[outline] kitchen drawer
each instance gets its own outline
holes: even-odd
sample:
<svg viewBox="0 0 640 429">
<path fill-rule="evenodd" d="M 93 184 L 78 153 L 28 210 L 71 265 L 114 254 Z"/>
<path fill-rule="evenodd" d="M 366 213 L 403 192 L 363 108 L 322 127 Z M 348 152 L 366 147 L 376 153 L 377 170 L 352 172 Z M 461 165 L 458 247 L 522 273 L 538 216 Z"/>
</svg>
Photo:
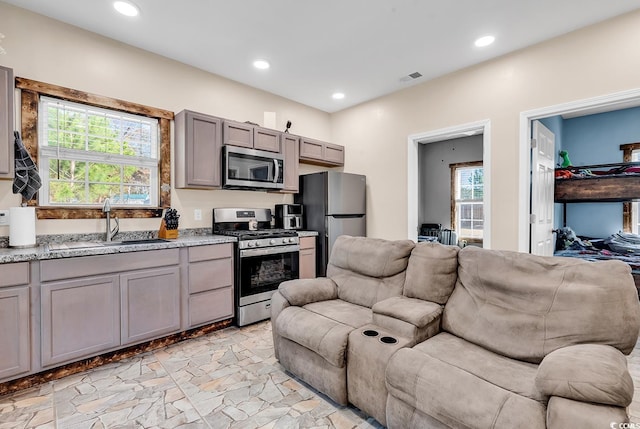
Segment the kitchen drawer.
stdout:
<svg viewBox="0 0 640 429">
<path fill-rule="evenodd" d="M 189 327 L 193 327 L 199 325 L 233 317 L 233 286 L 214 290 L 191 295 L 189 298 Z"/>
<path fill-rule="evenodd" d="M 316 237 L 312 236 L 313 237 L 301 237 L 300 240 L 300 250 L 311 249 L 315 249 L 316 243 Z"/>
<path fill-rule="evenodd" d="M 191 263 L 189 266 L 189 293 L 195 293 L 230 286 L 233 284 L 233 266 L 231 258 L 220 259 Z"/>
<path fill-rule="evenodd" d="M 195 262 L 215 259 L 230 258 L 233 252 L 233 246 L 231 243 L 222 244 L 188 247 L 189 262 Z"/>
<path fill-rule="evenodd" d="M 29 262 L 21 262 L 19 263 L 14 263 L 2 264 L 2 276 L 0 276 L 0 287 L 24 285 L 29 283 Z"/>
</svg>

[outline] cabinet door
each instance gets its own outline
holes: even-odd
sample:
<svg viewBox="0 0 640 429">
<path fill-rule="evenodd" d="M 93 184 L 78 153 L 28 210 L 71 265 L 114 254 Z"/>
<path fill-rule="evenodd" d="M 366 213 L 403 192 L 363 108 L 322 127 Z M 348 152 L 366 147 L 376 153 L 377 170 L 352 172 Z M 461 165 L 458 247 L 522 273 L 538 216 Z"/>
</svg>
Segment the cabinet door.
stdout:
<svg viewBox="0 0 640 429">
<path fill-rule="evenodd" d="M 299 137 L 288 134 L 282 133 L 282 144 L 284 156 L 284 187 L 282 191 L 296 193 L 299 191 L 299 147 L 300 141 Z"/>
<path fill-rule="evenodd" d="M 254 130 L 254 148 L 256 149 L 274 152 L 281 153 L 281 146 L 280 137 L 281 133 L 278 131 L 264 128 L 256 127 Z"/>
<path fill-rule="evenodd" d="M 14 127 L 14 121 L 13 117 L 14 109 L 14 79 L 12 69 L 0 66 L 0 178 L 12 178 L 14 165 L 14 139 L 13 135 Z"/>
<path fill-rule="evenodd" d="M 231 121 L 224 121 L 223 128 L 223 143 L 230 145 L 250 148 L 254 148 L 254 125 Z"/>
<path fill-rule="evenodd" d="M 120 275 L 121 289 L 121 344 L 125 345 L 150 339 L 179 331 L 180 327 L 180 291 L 179 266 L 159 268 L 122 274 Z"/>
<path fill-rule="evenodd" d="M 29 296 L 29 287 L 24 287 L 0 289 L 0 380 L 29 371 L 31 358 L 30 349 Z"/>
<path fill-rule="evenodd" d="M 299 278 L 301 279 L 316 278 L 316 250 L 315 237 L 301 237 L 300 240 L 299 269 Z"/>
<path fill-rule="evenodd" d="M 302 137 L 300 140 L 300 159 L 306 159 L 310 160 L 323 161 L 324 157 L 324 143 L 320 141 L 310 139 Z"/>
<path fill-rule="evenodd" d="M 118 275 L 104 276 L 57 282 L 43 283 L 41 287 L 41 327 L 42 365 L 47 366 L 98 354 L 118 346 L 120 342 L 120 303 Z"/>
<path fill-rule="evenodd" d="M 183 111 L 176 115 L 175 124 L 176 146 L 175 150 L 176 158 L 176 188 L 214 189 L 221 187 L 221 171 L 222 119 L 189 111 Z"/>
<path fill-rule="evenodd" d="M 330 143 L 325 143 L 324 160 L 328 163 L 334 164 L 340 166 L 344 165 L 344 146 L 337 145 Z"/>
</svg>

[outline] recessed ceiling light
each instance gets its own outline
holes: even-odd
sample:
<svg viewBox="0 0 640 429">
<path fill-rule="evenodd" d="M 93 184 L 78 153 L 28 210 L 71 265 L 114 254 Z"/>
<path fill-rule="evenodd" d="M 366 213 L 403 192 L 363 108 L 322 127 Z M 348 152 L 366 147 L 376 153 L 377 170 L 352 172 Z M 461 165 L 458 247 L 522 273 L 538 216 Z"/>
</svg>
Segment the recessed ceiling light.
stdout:
<svg viewBox="0 0 640 429">
<path fill-rule="evenodd" d="M 345 98 L 345 94 L 341 92 L 337 92 L 332 94 L 332 98 L 336 100 L 340 100 Z"/>
<path fill-rule="evenodd" d="M 253 66 L 258 69 L 264 70 L 270 68 L 270 65 L 268 61 L 264 60 L 256 60 L 253 62 Z"/>
<path fill-rule="evenodd" d="M 112 6 L 120 13 L 126 16 L 131 17 L 137 16 L 139 13 L 139 8 L 132 3 L 125 1 L 115 1 Z"/>
<path fill-rule="evenodd" d="M 476 47 L 485 47 L 494 43 L 496 37 L 489 35 L 482 37 L 478 38 L 474 43 Z"/>
</svg>

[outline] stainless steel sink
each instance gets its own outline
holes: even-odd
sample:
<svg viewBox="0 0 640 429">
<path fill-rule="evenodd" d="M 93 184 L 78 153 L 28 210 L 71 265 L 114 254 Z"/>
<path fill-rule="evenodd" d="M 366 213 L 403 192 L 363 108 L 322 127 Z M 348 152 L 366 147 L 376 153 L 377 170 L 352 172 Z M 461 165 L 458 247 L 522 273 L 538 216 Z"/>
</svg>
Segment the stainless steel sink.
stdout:
<svg viewBox="0 0 640 429">
<path fill-rule="evenodd" d="M 170 241 L 165 239 L 157 238 L 152 238 L 148 239 L 144 239 L 126 240 L 120 241 L 104 242 L 103 245 L 106 246 L 116 246 L 129 245 L 150 244 L 165 243 Z"/>
<path fill-rule="evenodd" d="M 168 240 L 157 238 L 151 238 L 149 239 L 141 239 L 117 241 L 108 242 L 104 241 L 81 241 L 75 242 L 53 243 L 47 244 L 47 251 L 53 251 L 78 250 L 84 249 L 99 248 L 111 246 L 143 245 L 144 244 L 154 244 L 168 242 Z"/>
</svg>

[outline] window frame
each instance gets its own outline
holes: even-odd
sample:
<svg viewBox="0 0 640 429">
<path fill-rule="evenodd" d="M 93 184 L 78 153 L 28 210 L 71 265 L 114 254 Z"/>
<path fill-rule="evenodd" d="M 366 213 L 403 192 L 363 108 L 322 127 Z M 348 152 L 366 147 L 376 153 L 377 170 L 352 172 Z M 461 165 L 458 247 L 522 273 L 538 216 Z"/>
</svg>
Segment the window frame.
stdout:
<svg viewBox="0 0 640 429">
<path fill-rule="evenodd" d="M 159 189 L 158 207 L 134 208 L 119 206 L 112 209 L 113 214 L 121 218 L 149 218 L 162 216 L 163 210 L 171 206 L 171 160 L 170 137 L 170 123 L 174 118 L 174 112 L 112 98 L 80 91 L 56 85 L 36 81 L 16 76 L 16 88 L 21 89 L 21 129 L 23 142 L 34 161 L 38 164 L 38 121 L 40 96 L 52 97 L 101 108 L 150 117 L 159 120 L 159 159 L 158 163 Z M 35 206 L 38 219 L 94 219 L 103 217 L 102 209 L 93 207 L 53 206 L 40 206 L 35 199 L 27 202 L 29 206 Z"/>
<path fill-rule="evenodd" d="M 476 161 L 456 163 L 449 164 L 451 175 L 451 186 L 450 190 L 451 204 L 451 227 L 454 231 L 456 228 L 456 217 L 457 213 L 456 198 L 456 174 L 458 169 L 465 168 L 472 168 L 483 167 L 483 162 L 482 160 Z M 464 240 L 470 243 L 479 244 L 483 244 L 483 238 L 471 237 L 466 237 L 461 235 L 461 231 L 456 231 L 458 235 L 458 240 Z M 484 207 L 484 197 L 482 203 Z"/>
</svg>

